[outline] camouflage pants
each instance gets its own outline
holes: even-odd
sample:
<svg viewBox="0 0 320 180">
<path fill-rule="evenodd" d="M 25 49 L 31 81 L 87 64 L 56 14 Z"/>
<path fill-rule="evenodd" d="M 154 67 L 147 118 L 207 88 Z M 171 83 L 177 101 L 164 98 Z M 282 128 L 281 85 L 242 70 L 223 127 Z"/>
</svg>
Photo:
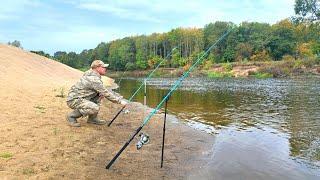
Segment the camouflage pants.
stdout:
<svg viewBox="0 0 320 180">
<path fill-rule="evenodd" d="M 96 114 L 99 112 L 100 108 L 100 101 L 99 97 L 89 100 L 83 99 L 78 99 L 72 100 L 67 102 L 68 107 L 72 108 L 70 109 L 75 109 L 80 111 L 80 113 L 84 116 Z"/>
</svg>

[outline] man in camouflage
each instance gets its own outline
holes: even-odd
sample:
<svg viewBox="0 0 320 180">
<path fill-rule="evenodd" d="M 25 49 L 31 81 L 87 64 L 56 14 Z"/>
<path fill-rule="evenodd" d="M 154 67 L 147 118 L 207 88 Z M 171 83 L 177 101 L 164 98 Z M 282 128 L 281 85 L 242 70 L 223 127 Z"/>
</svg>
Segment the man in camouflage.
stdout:
<svg viewBox="0 0 320 180">
<path fill-rule="evenodd" d="M 106 75 L 106 69 L 109 64 L 105 64 L 100 60 L 94 60 L 91 65 L 91 69 L 84 73 L 84 74 L 76 84 L 72 86 L 68 94 L 67 101 L 67 106 L 74 110 L 67 115 L 67 120 L 70 126 L 76 127 L 80 127 L 80 123 L 77 122 L 77 118 L 88 115 L 87 123 L 97 124 L 98 125 L 102 125 L 106 123 L 106 121 L 97 119 L 97 117 L 100 107 L 100 103 L 102 98 L 106 98 L 111 101 L 119 104 L 126 105 L 127 101 L 120 96 L 115 94 L 104 87 L 103 83 L 101 79 L 101 75 Z"/>
</svg>

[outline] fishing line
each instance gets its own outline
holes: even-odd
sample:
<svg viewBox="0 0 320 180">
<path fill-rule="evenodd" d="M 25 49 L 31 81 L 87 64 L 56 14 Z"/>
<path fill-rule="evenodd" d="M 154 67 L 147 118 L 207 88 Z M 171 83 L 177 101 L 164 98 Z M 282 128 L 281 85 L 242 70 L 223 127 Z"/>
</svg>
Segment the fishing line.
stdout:
<svg viewBox="0 0 320 180">
<path fill-rule="evenodd" d="M 123 71 L 122 75 L 119 80 L 117 84 L 118 84 L 119 87 L 118 90 L 120 93 L 121 82 L 124 76 L 127 71 L 127 67 L 124 72 Z"/>
<path fill-rule="evenodd" d="M 166 95 L 157 106 L 157 107 L 150 112 L 150 113 L 144 120 L 140 127 L 137 128 L 130 138 L 119 151 L 109 163 L 107 164 L 106 169 L 110 169 L 110 168 L 115 161 L 130 143 L 134 138 L 150 120 L 153 115 L 160 109 L 164 102 L 168 100 L 168 99 L 174 91 L 178 88 L 181 83 L 199 63 L 203 60 L 214 47 L 220 42 L 232 31 L 233 27 L 232 27 L 224 33 L 220 38 L 205 51 L 205 53 L 200 56 L 197 60 L 188 70 L 189 71 L 184 72 L 182 76 L 175 82 Z"/>
<path fill-rule="evenodd" d="M 166 57 L 159 63 L 158 64 L 154 70 L 148 74 L 148 75 L 145 79 L 145 81 L 149 80 L 152 76 L 153 74 L 160 66 L 165 60 L 167 60 L 168 57 L 171 56 L 174 50 L 178 48 L 176 47 L 174 47 Z M 132 95 L 128 100 L 128 102 L 131 102 L 136 95 L 145 84 L 144 81 L 143 81 L 138 88 Z M 113 122 L 120 114 L 126 106 L 127 105 L 123 106 L 109 123 L 108 126 L 112 126 L 111 125 Z"/>
<path fill-rule="evenodd" d="M 167 94 L 157 106 L 144 120 L 141 126 L 143 127 L 144 126 L 148 123 L 153 115 L 160 109 L 163 104 L 179 86 L 181 83 L 190 73 L 203 59 L 213 48 L 214 47 L 230 33 L 232 29 L 230 29 L 221 36 L 214 44 L 209 47 L 205 53 L 200 56 L 196 62 L 190 67 L 188 71 L 184 72 L 182 76 L 176 81 L 170 89 L 170 90 Z"/>
</svg>

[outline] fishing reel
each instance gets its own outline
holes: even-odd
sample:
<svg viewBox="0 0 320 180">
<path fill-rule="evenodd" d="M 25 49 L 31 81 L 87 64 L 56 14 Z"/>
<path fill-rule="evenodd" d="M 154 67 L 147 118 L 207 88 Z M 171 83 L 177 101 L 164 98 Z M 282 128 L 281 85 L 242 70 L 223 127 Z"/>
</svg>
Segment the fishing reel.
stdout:
<svg viewBox="0 0 320 180">
<path fill-rule="evenodd" d="M 125 113 L 123 114 L 126 114 L 130 113 L 130 110 L 126 109 L 125 108 L 123 112 Z"/>
<path fill-rule="evenodd" d="M 145 133 L 140 133 L 139 136 L 140 138 L 136 145 L 137 149 L 138 150 L 142 148 L 142 146 L 149 143 L 149 135 Z"/>
</svg>

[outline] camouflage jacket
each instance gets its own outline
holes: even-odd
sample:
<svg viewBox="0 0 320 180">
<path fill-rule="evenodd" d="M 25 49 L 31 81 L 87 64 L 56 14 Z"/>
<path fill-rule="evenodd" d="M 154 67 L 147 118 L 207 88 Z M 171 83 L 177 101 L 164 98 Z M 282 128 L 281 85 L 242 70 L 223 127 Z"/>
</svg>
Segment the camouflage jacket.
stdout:
<svg viewBox="0 0 320 180">
<path fill-rule="evenodd" d="M 71 101 L 75 99 L 83 99 L 90 100 L 100 95 L 104 96 L 106 98 L 111 101 L 119 104 L 122 97 L 115 94 L 112 91 L 105 88 L 101 79 L 101 76 L 96 72 L 92 70 L 87 70 L 84 74 L 76 84 L 72 86 L 68 94 L 67 101 Z"/>
</svg>

